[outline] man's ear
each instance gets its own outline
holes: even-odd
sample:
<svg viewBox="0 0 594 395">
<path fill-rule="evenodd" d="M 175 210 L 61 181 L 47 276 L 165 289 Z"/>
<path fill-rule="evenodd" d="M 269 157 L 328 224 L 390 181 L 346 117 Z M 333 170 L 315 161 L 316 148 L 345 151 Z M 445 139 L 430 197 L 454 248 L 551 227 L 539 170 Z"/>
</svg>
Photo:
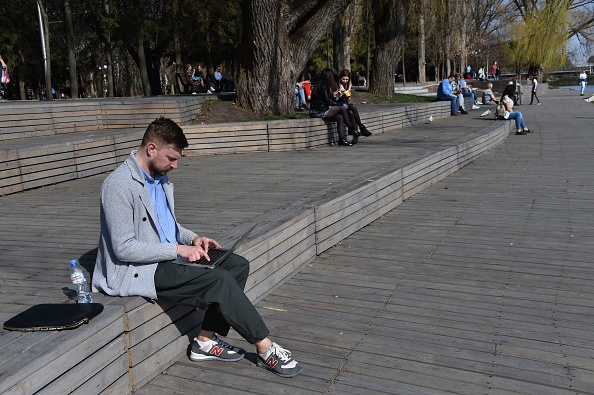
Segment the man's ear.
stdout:
<svg viewBox="0 0 594 395">
<path fill-rule="evenodd" d="M 156 143 L 152 142 L 149 142 L 146 147 L 146 152 L 148 157 L 154 156 L 156 153 L 158 147 L 157 147 Z"/>
</svg>

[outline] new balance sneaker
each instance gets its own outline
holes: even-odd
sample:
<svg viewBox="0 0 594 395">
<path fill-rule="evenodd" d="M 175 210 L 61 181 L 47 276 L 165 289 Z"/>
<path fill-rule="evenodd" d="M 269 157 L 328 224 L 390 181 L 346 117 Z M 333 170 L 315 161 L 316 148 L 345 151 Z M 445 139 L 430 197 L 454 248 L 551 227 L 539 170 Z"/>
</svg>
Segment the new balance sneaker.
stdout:
<svg viewBox="0 0 594 395">
<path fill-rule="evenodd" d="M 264 368 L 282 377 L 286 377 L 287 378 L 292 377 L 300 373 L 304 369 L 298 362 L 291 358 L 291 352 L 284 349 L 275 343 L 273 342 L 267 349 L 264 354 L 258 354 L 257 366 Z"/>
<path fill-rule="evenodd" d="M 243 349 L 230 345 L 216 336 L 211 340 L 210 340 L 206 346 L 200 346 L 196 338 L 192 343 L 192 347 L 190 355 L 190 359 L 193 361 L 200 361 L 215 360 L 232 362 L 241 360 L 245 356 L 245 352 Z"/>
</svg>

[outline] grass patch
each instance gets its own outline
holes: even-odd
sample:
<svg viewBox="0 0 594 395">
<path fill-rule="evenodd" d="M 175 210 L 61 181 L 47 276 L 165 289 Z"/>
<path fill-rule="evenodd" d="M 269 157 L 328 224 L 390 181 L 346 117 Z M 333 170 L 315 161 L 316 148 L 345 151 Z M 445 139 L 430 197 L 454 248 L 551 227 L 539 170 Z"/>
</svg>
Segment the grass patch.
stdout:
<svg viewBox="0 0 594 395">
<path fill-rule="evenodd" d="M 395 93 L 391 96 L 370 96 L 368 100 L 368 104 L 386 104 L 409 103 L 420 103 L 433 102 L 437 99 L 435 97 L 419 96 L 399 93 Z"/>
</svg>

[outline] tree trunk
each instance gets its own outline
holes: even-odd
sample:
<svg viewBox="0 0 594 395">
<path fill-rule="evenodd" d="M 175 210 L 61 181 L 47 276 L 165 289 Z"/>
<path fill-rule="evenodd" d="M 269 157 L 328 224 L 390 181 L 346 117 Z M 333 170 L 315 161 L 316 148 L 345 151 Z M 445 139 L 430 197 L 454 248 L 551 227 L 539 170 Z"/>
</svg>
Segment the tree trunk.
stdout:
<svg viewBox="0 0 594 395">
<path fill-rule="evenodd" d="M 395 76 L 402 52 L 404 41 L 408 28 L 408 12 L 411 6 L 412 0 L 374 0 L 371 2 L 375 23 L 375 40 L 376 46 L 374 54 L 374 61 L 371 72 L 369 85 L 368 86 L 371 93 L 384 96 L 393 96 L 394 90 Z"/>
<path fill-rule="evenodd" d="M 22 100 L 26 100 L 26 96 L 25 81 L 23 75 L 23 65 L 25 65 L 25 57 L 21 47 L 16 51 L 18 51 L 18 55 L 19 61 L 21 66 L 18 75 L 18 80 L 20 99 Z"/>
<path fill-rule="evenodd" d="M 334 68 L 338 73 L 345 68 L 343 40 L 344 40 L 343 34 L 342 21 L 342 16 L 338 15 L 335 19 L 333 25 L 333 64 Z"/>
<path fill-rule="evenodd" d="M 114 96 L 114 86 L 113 63 L 113 53 L 112 48 L 111 41 L 108 37 L 105 42 L 105 51 L 107 66 L 107 96 L 113 98 Z"/>
<path fill-rule="evenodd" d="M 174 39 L 175 62 L 174 69 L 174 73 L 182 72 L 181 66 L 182 68 L 181 39 L 180 33 L 179 12 L 179 5 L 177 0 L 173 1 L 173 12 L 174 16 L 173 19 L 174 27 L 173 31 Z M 175 89 L 174 90 L 175 93 L 180 93 L 175 74 L 172 77 L 171 82 Z"/>
<path fill-rule="evenodd" d="M 336 17 L 344 11 L 350 0 L 319 1 L 305 0 L 297 4 L 290 0 L 249 0 L 243 14 L 244 21 L 242 49 L 237 84 L 237 104 L 257 114 L 273 113 L 278 115 L 290 113 L 294 99 L 294 85 L 298 75 L 304 68 L 307 60 Z"/>
<path fill-rule="evenodd" d="M 354 34 L 356 25 L 356 21 L 360 21 L 360 18 L 357 18 L 359 8 L 361 0 L 355 0 L 346 8 L 345 13 L 345 17 L 343 46 L 344 50 L 344 68 L 351 70 L 351 39 Z"/>
<path fill-rule="evenodd" d="M 70 91 L 71 98 L 79 98 L 79 92 L 77 74 L 76 56 L 75 51 L 73 27 L 72 18 L 72 12 L 70 2 L 70 0 L 64 0 L 65 19 L 66 35 L 67 46 L 68 54 L 69 76 L 71 93 Z"/>
<path fill-rule="evenodd" d="M 144 96 L 151 96 L 151 86 L 148 72 L 146 59 L 145 55 L 144 40 L 139 36 L 137 46 L 137 50 L 138 64 L 140 72 L 143 89 Z"/>
<path fill-rule="evenodd" d="M 157 49 L 153 49 L 153 48 L 149 43 L 145 41 L 145 45 L 144 52 L 145 53 L 147 74 L 149 79 L 151 91 L 151 95 L 161 95 L 162 93 L 161 79 L 160 68 L 160 55 L 162 52 Z"/>
<path fill-rule="evenodd" d="M 426 53 L 425 46 L 426 42 L 425 19 L 425 12 L 426 4 L 427 0 L 420 0 L 418 4 L 418 70 L 418 82 L 422 84 L 426 83 Z"/>
<path fill-rule="evenodd" d="M 467 23 L 468 17 L 467 12 L 468 8 L 465 3 L 467 2 L 463 0 L 459 3 L 458 11 L 459 10 L 458 14 L 463 18 L 460 22 L 461 30 L 461 59 L 460 72 L 463 77 L 466 71 L 466 66 L 468 66 L 468 61 L 467 38 Z"/>
<path fill-rule="evenodd" d="M 114 87 L 113 64 L 112 34 L 111 29 L 106 29 L 105 34 L 105 51 L 107 66 L 107 96 L 113 98 L 114 96 Z M 110 5 L 109 1 L 105 1 L 105 14 L 110 16 L 111 12 Z"/>
<path fill-rule="evenodd" d="M 451 4 L 452 0 L 445 0 L 446 21 L 445 42 L 445 48 L 444 58 L 445 62 L 444 79 L 452 73 L 451 57 L 452 47 L 453 21 L 453 15 L 451 8 Z"/>
</svg>

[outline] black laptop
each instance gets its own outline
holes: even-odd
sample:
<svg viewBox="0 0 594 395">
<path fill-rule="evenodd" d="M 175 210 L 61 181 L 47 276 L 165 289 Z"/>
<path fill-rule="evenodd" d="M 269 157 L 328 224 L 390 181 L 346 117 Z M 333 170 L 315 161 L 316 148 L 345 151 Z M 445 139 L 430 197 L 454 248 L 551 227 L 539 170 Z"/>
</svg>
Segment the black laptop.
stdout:
<svg viewBox="0 0 594 395">
<path fill-rule="evenodd" d="M 210 260 L 210 262 L 203 257 L 196 261 L 191 262 L 184 258 L 179 257 L 172 262 L 179 264 L 191 266 L 203 267 L 204 268 L 213 269 L 218 266 L 227 259 L 228 256 L 233 253 L 238 246 L 244 241 L 251 232 L 257 225 L 257 222 L 243 234 L 229 249 L 217 248 L 207 250 Z"/>
</svg>

